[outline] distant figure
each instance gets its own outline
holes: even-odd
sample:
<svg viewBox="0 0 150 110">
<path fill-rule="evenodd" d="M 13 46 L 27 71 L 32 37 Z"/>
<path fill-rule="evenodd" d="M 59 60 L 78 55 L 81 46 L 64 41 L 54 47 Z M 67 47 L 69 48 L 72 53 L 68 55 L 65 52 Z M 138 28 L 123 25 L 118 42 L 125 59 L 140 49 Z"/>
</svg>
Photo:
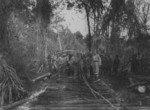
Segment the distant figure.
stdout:
<svg viewBox="0 0 150 110">
<path fill-rule="evenodd" d="M 137 74 L 139 71 L 139 62 L 137 57 L 139 57 L 135 54 L 134 54 L 131 59 L 131 70 L 132 74 Z"/>
<path fill-rule="evenodd" d="M 65 73 L 69 76 L 71 76 L 71 67 L 69 61 L 66 61 L 66 68 Z"/>
<path fill-rule="evenodd" d="M 92 54 L 91 53 L 87 53 L 85 56 L 85 63 L 87 71 L 86 69 L 86 75 L 88 78 L 93 75 L 92 68 L 92 64 L 91 63 L 93 59 L 92 58 Z"/>
<path fill-rule="evenodd" d="M 99 78 L 99 68 L 101 65 L 101 59 L 100 55 L 96 52 L 95 52 L 93 57 L 94 67 L 94 72 L 97 78 L 98 76 Z"/>
<path fill-rule="evenodd" d="M 113 71 L 114 73 L 118 73 L 120 62 L 119 56 L 117 55 L 116 54 L 113 64 Z"/>
<path fill-rule="evenodd" d="M 144 72 L 142 72 L 142 62 L 143 64 L 142 59 L 142 55 L 143 54 L 139 53 L 137 55 L 138 66 L 138 70 L 137 74 L 140 75 L 141 73 L 144 74 Z"/>
<path fill-rule="evenodd" d="M 50 73 L 52 70 L 52 60 L 51 55 L 48 55 L 47 59 L 48 61 L 48 65 Z"/>
<path fill-rule="evenodd" d="M 85 53 L 82 57 L 82 63 L 83 73 L 86 78 L 89 78 L 90 76 L 90 68 L 89 59 L 87 55 Z"/>
<path fill-rule="evenodd" d="M 2 81 L 4 78 L 5 74 L 3 68 L 4 67 L 8 66 L 7 65 L 6 60 L 5 62 L 4 57 L 1 53 L 0 55 L 0 83 L 2 83 Z"/>
<path fill-rule="evenodd" d="M 58 71 L 58 64 L 56 59 L 52 59 L 52 73 L 57 73 Z"/>
<path fill-rule="evenodd" d="M 78 61 L 78 79 L 81 80 L 82 80 L 82 74 L 84 74 L 83 71 L 83 67 L 84 63 L 83 65 L 83 59 L 82 54 L 79 54 Z"/>
<path fill-rule="evenodd" d="M 73 78 L 76 79 L 78 74 L 78 66 L 77 55 L 73 55 L 71 59 L 71 62 L 73 70 Z"/>
</svg>

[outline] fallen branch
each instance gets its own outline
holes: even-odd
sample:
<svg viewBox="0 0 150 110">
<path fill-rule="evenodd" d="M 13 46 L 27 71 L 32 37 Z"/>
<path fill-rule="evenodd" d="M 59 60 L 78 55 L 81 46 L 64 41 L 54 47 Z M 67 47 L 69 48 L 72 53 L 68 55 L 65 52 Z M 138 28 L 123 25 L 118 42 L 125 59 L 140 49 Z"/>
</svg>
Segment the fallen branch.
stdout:
<svg viewBox="0 0 150 110">
<path fill-rule="evenodd" d="M 37 74 L 40 74 L 43 70 L 44 69 L 43 64 L 42 64 L 39 69 L 38 68 Z"/>
<path fill-rule="evenodd" d="M 131 89 L 129 88 L 134 88 L 141 85 L 145 85 L 149 83 L 150 83 L 150 82 L 139 82 L 132 84 L 127 87 L 127 88 Z"/>
<path fill-rule="evenodd" d="M 47 77 L 49 77 L 53 74 L 51 73 L 46 73 L 46 74 L 39 76 L 31 81 L 36 82 L 41 80 Z"/>
<path fill-rule="evenodd" d="M 150 76 L 147 76 L 135 75 L 130 76 L 136 79 L 147 81 L 149 81 L 150 80 Z"/>
<path fill-rule="evenodd" d="M 2 106 L 0 109 L 1 110 L 9 110 L 14 108 L 25 103 L 26 102 L 30 100 L 31 99 L 28 98 L 21 100 L 14 103 L 10 104 L 6 106 Z"/>
<path fill-rule="evenodd" d="M 2 106 L 1 105 L 0 110 L 11 110 L 19 106 L 21 106 L 21 105 L 26 103 L 27 101 L 28 103 L 34 100 L 31 100 L 35 98 L 46 91 L 48 87 L 47 86 L 43 88 L 42 87 L 41 91 L 40 91 L 36 94 L 34 94 L 29 97 L 24 99 L 10 104 L 6 106 Z"/>
<path fill-rule="evenodd" d="M 93 89 L 89 84 L 83 75 L 82 76 L 84 81 L 86 85 L 87 87 L 88 85 L 88 87 L 91 91 L 95 98 L 96 98 L 96 94 L 97 95 L 99 96 L 109 104 L 111 105 L 111 107 L 115 108 L 117 110 L 119 109 L 115 106 L 107 99 L 102 95 Z"/>
</svg>

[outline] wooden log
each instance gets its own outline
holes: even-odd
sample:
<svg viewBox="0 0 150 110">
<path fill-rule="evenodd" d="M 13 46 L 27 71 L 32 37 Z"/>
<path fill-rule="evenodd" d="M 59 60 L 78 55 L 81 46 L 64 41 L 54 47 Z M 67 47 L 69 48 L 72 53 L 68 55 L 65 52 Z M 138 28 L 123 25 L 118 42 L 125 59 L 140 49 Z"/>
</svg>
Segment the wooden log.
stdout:
<svg viewBox="0 0 150 110">
<path fill-rule="evenodd" d="M 146 86 L 150 84 L 150 77 L 146 77 L 137 75 L 133 75 L 130 82 L 132 83 L 127 87 L 129 89 L 134 88 L 140 86 Z M 133 79 L 136 79 L 138 81 L 133 81 Z"/>
<path fill-rule="evenodd" d="M 130 77 L 141 80 L 148 81 L 150 80 L 150 76 L 145 76 L 137 75 L 133 75 Z"/>
<path fill-rule="evenodd" d="M 131 89 L 129 88 L 134 88 L 140 86 L 141 85 L 145 85 L 149 83 L 147 82 L 139 82 L 132 84 L 127 87 L 127 88 Z"/>
<path fill-rule="evenodd" d="M 53 74 L 51 73 L 46 73 L 46 74 L 39 76 L 38 77 L 33 79 L 32 81 L 35 82 L 39 81 L 47 77 L 49 77 Z"/>
</svg>

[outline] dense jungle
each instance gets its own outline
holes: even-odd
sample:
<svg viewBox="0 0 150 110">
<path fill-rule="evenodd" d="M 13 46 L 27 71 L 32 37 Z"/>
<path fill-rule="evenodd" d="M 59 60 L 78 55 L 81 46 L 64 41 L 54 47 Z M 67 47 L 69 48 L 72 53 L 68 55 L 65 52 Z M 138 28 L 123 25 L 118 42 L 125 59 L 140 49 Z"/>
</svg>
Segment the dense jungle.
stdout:
<svg viewBox="0 0 150 110">
<path fill-rule="evenodd" d="M 150 94 L 150 22 L 150 0 L 0 0 L 0 110 L 79 110 L 83 109 L 96 110 L 149 110 Z M 82 21 L 76 21 L 71 29 L 71 24 L 65 25 L 69 20 L 64 16 L 64 12 L 68 13 L 68 15 L 72 19 L 71 23 L 78 19 L 82 19 Z M 81 30 L 83 20 L 85 24 L 86 33 Z M 78 17 L 82 14 L 82 18 Z M 75 13 L 76 17 L 72 14 Z"/>
</svg>

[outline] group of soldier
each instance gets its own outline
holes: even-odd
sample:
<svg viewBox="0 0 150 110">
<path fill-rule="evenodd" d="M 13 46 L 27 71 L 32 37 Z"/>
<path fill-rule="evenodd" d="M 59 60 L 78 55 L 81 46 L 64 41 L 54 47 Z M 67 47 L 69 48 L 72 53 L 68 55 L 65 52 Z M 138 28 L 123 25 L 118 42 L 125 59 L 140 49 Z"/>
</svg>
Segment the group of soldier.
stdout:
<svg viewBox="0 0 150 110">
<path fill-rule="evenodd" d="M 66 74 L 74 79 L 81 79 L 83 75 L 87 78 L 90 78 L 90 76 L 94 76 L 98 78 L 99 76 L 99 71 L 100 71 L 99 69 L 102 64 L 101 58 L 98 52 L 99 51 L 95 51 L 92 53 L 83 53 L 67 54 L 66 56 L 50 55 L 49 54 L 48 59 L 49 71 L 53 73 L 59 73 L 61 74 L 66 73 Z"/>
<path fill-rule="evenodd" d="M 95 78 L 99 78 L 99 75 L 101 75 L 101 72 L 102 68 L 100 68 L 106 65 L 104 64 L 102 64 L 102 59 L 100 55 L 99 51 L 95 51 L 91 53 L 85 53 L 67 54 L 66 56 L 56 55 L 49 55 L 48 58 L 49 71 L 53 73 L 58 73 L 62 74 L 65 73 L 69 76 L 74 78 L 75 79 L 81 79 L 83 74 L 86 78 L 91 78 L 93 75 Z M 130 72 L 134 74 L 138 73 L 139 69 L 139 61 L 140 61 L 138 57 L 140 55 L 133 55 L 130 60 L 131 67 Z M 120 67 L 121 63 L 120 57 L 117 54 L 114 58 L 114 59 L 110 68 L 111 69 L 111 73 L 118 74 L 119 72 Z M 112 61 L 108 62 L 109 63 Z"/>
</svg>

